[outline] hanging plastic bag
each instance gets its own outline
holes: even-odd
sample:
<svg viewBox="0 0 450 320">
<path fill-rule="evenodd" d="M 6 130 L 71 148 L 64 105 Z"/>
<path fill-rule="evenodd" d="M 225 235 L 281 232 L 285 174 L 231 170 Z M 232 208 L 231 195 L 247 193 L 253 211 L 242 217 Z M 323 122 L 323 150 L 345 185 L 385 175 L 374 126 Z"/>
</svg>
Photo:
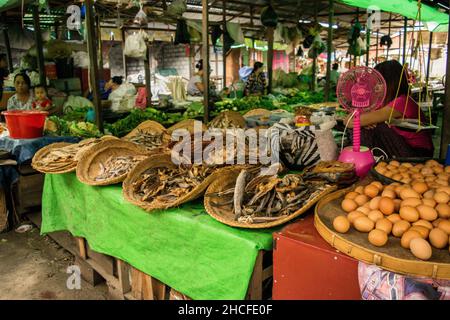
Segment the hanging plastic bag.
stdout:
<svg viewBox="0 0 450 320">
<path fill-rule="evenodd" d="M 187 10 L 187 7 L 186 0 L 175 0 L 169 5 L 165 14 L 176 19 L 180 19 L 185 11 Z"/>
<path fill-rule="evenodd" d="M 223 49 L 226 54 L 230 49 L 231 51 L 231 46 L 235 43 L 233 39 L 230 35 L 227 29 L 225 29 L 223 33 Z"/>
<path fill-rule="evenodd" d="M 126 38 L 125 43 L 124 54 L 129 57 L 138 58 L 142 58 L 146 56 L 146 52 L 147 48 L 145 41 L 147 38 L 146 32 L 140 31 L 137 33 L 135 33 L 127 37 Z"/>
<path fill-rule="evenodd" d="M 244 44 L 245 42 L 245 38 L 240 24 L 238 23 L 227 22 L 226 25 L 227 30 L 230 35 L 233 39 L 235 44 Z"/>
<path fill-rule="evenodd" d="M 135 23 L 141 25 L 147 24 L 148 22 L 147 16 L 145 12 L 143 11 L 143 7 L 141 3 L 140 8 L 140 9 L 135 17 L 134 22 Z"/>
<path fill-rule="evenodd" d="M 285 40 L 283 36 L 284 36 L 284 29 L 285 29 L 282 24 L 278 24 L 274 32 L 274 42 L 279 43 L 284 43 Z"/>
<path fill-rule="evenodd" d="M 278 16 L 277 14 L 271 5 L 268 6 L 263 8 L 261 12 L 261 23 L 266 27 L 271 27 L 275 28 L 277 26 L 278 22 Z"/>
<path fill-rule="evenodd" d="M 181 19 L 180 18 L 177 22 L 177 26 L 176 30 L 174 43 L 175 45 L 180 44 L 189 44 L 190 42 L 190 35 L 188 31 L 187 25 L 185 20 Z"/>
</svg>

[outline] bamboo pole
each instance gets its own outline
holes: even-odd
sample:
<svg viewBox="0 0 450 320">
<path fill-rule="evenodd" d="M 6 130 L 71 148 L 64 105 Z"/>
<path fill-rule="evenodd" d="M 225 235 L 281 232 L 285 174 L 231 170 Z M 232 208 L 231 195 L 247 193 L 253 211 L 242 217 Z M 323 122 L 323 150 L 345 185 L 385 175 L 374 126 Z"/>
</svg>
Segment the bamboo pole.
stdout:
<svg viewBox="0 0 450 320">
<path fill-rule="evenodd" d="M 95 18 L 97 35 L 98 43 L 98 48 L 99 74 L 99 78 L 100 80 L 104 80 L 104 73 L 103 64 L 104 66 L 103 59 L 103 49 L 101 37 L 100 17 L 98 14 L 97 14 Z"/>
<path fill-rule="evenodd" d="M 403 43 L 403 58 L 402 60 L 404 65 L 406 62 L 406 55 L 407 37 L 407 28 L 408 18 L 405 17 L 404 20 L 404 26 Z"/>
<path fill-rule="evenodd" d="M 273 77 L 273 56 L 274 52 L 273 48 L 274 40 L 274 28 L 272 27 L 268 27 L 267 29 L 268 49 L 267 58 L 268 78 L 268 87 L 267 92 L 269 95 L 272 91 Z"/>
<path fill-rule="evenodd" d="M 39 15 L 39 9 L 37 5 L 33 5 L 32 7 L 33 17 L 33 22 L 34 26 L 35 36 L 37 55 L 38 65 L 40 84 L 42 85 L 46 85 L 46 79 L 45 66 L 43 50 L 43 46 L 42 33 L 40 28 Z"/>
<path fill-rule="evenodd" d="M 443 113 L 443 119 L 442 132 L 440 150 L 440 158 L 444 159 L 447 153 L 447 149 L 450 143 L 450 90 L 449 86 L 450 80 L 450 56 L 448 52 L 450 52 L 450 27 L 448 33 L 447 48 L 447 59 L 445 89 L 445 105 Z M 449 19 L 449 26 L 450 24 L 450 17 Z"/>
<path fill-rule="evenodd" d="M 87 43 L 90 62 L 90 70 L 89 74 L 90 86 L 93 93 L 93 102 L 95 110 L 96 125 L 101 132 L 103 132 L 103 119 L 102 112 L 100 91 L 99 84 L 98 64 L 97 53 L 97 48 L 95 36 L 95 19 L 93 9 L 93 0 L 85 0 L 86 14 Z"/>
<path fill-rule="evenodd" d="M 391 23 L 392 13 L 390 13 L 389 18 L 388 33 L 389 37 L 391 33 Z M 386 60 L 389 60 L 389 49 L 390 49 L 388 45 L 387 49 Z"/>
<path fill-rule="evenodd" d="M 428 88 L 429 79 L 430 73 L 431 55 L 432 46 L 433 38 L 433 32 L 430 32 L 429 37 L 429 49 L 427 61 L 426 81 L 426 88 Z"/>
<path fill-rule="evenodd" d="M 378 62 L 379 48 L 379 28 L 377 31 L 376 47 L 376 53 L 375 64 L 379 63 Z"/>
<path fill-rule="evenodd" d="M 203 94 L 204 114 L 204 121 L 206 124 L 209 120 L 209 59 L 209 55 L 210 51 L 209 44 L 209 14 L 208 16 L 209 7 L 208 0 L 202 0 L 202 48 L 203 70 L 203 82 L 204 90 Z"/>
<path fill-rule="evenodd" d="M 334 10 L 334 2 L 333 0 L 329 0 L 329 10 L 328 25 L 329 23 L 328 31 L 327 52 L 327 65 L 326 76 L 325 97 L 325 101 L 329 101 L 330 97 L 331 83 L 331 61 L 332 49 L 333 27 L 332 29 Z"/>
<path fill-rule="evenodd" d="M 224 89 L 227 85 L 227 81 L 226 76 L 227 78 L 226 67 L 226 54 L 225 50 L 221 50 L 223 51 L 223 58 L 222 56 L 223 62 L 223 87 Z M 222 16 L 223 28 L 224 33 L 226 29 L 226 1 L 224 0 L 222 2 L 223 7 L 222 10 L 223 18 Z"/>
<path fill-rule="evenodd" d="M 152 92 L 151 91 L 151 78 L 150 59 L 151 59 L 150 52 L 149 44 L 147 44 L 146 54 L 146 58 L 144 59 L 145 79 L 146 83 L 147 99 L 146 103 L 147 107 L 150 107 L 151 105 Z"/>
</svg>

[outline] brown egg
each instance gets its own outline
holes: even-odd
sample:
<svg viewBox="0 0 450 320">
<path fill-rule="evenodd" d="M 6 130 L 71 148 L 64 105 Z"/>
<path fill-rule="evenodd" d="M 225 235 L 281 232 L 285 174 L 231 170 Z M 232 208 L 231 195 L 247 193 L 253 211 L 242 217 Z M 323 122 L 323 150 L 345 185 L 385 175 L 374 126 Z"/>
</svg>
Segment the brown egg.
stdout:
<svg viewBox="0 0 450 320">
<path fill-rule="evenodd" d="M 337 216 L 333 221 L 333 226 L 336 231 L 342 233 L 346 233 L 350 228 L 350 223 L 348 219 L 344 216 Z"/>
<path fill-rule="evenodd" d="M 420 233 L 417 231 L 412 230 L 408 230 L 402 235 L 401 240 L 401 246 L 406 249 L 409 249 L 410 245 L 410 241 L 415 238 L 422 238 Z"/>
<path fill-rule="evenodd" d="M 375 170 L 382 175 L 386 175 L 385 174 L 387 171 L 388 170 L 384 167 L 376 167 Z"/>
<path fill-rule="evenodd" d="M 429 229 L 423 226 L 413 226 L 407 231 L 415 231 L 419 232 L 419 233 L 423 239 L 427 239 L 430 231 Z"/>
<path fill-rule="evenodd" d="M 378 220 L 383 218 L 385 216 L 378 210 L 372 210 L 374 211 L 370 211 L 367 217 L 374 222 L 377 222 Z"/>
<path fill-rule="evenodd" d="M 427 160 L 425 163 L 425 166 L 430 167 L 434 167 L 438 166 L 438 167 L 442 166 L 439 162 L 433 159 L 429 159 L 431 160 Z"/>
<path fill-rule="evenodd" d="M 386 166 L 386 169 L 391 172 L 397 171 L 397 167 L 393 166 L 389 164 L 389 165 Z"/>
<path fill-rule="evenodd" d="M 359 195 L 360 195 L 359 193 L 352 191 L 350 192 L 345 195 L 345 199 L 349 199 L 353 200 Z"/>
<path fill-rule="evenodd" d="M 437 228 L 440 222 L 446 219 L 439 218 L 437 219 L 436 220 L 432 222 L 433 227 Z"/>
<path fill-rule="evenodd" d="M 369 201 L 369 198 L 365 195 L 359 195 L 353 200 L 359 205 L 357 206 L 361 206 L 363 205 Z"/>
<path fill-rule="evenodd" d="M 420 196 L 417 192 L 410 188 L 405 188 L 400 191 L 400 197 L 404 200 L 408 198 L 419 198 L 420 200 Z"/>
<path fill-rule="evenodd" d="M 436 209 L 438 213 L 440 218 L 446 219 L 450 218 L 450 205 L 442 203 L 441 203 L 436 206 Z"/>
<path fill-rule="evenodd" d="M 422 201 L 418 198 L 407 198 L 401 202 L 401 207 L 408 206 L 412 207 L 416 207 L 420 205 L 422 205 Z"/>
<path fill-rule="evenodd" d="M 372 185 L 369 185 L 364 188 L 364 194 L 369 197 L 372 198 L 376 197 L 379 193 L 380 191 L 377 187 Z"/>
<path fill-rule="evenodd" d="M 354 191 L 360 194 L 364 194 L 364 186 L 360 186 L 356 187 Z"/>
<path fill-rule="evenodd" d="M 354 224 L 354 220 L 355 220 L 360 217 L 364 217 L 367 216 L 362 213 L 363 212 L 357 211 L 354 211 L 350 212 L 347 216 L 347 218 L 351 224 Z"/>
<path fill-rule="evenodd" d="M 383 246 L 387 243 L 388 239 L 388 237 L 387 233 L 381 230 L 375 229 L 371 231 L 370 230 L 368 237 L 369 242 L 374 245 L 379 247 Z"/>
<path fill-rule="evenodd" d="M 434 196 L 434 191 L 432 190 L 428 190 L 430 191 L 425 192 L 423 195 L 424 198 L 428 199 L 432 199 Z"/>
<path fill-rule="evenodd" d="M 346 212 L 356 211 L 354 210 L 356 210 L 358 206 L 356 202 L 354 200 L 348 199 L 344 199 L 341 204 L 342 209 Z"/>
<path fill-rule="evenodd" d="M 365 207 L 360 207 L 355 211 L 358 211 L 364 214 L 364 215 L 368 215 L 371 210 L 369 208 Z"/>
<path fill-rule="evenodd" d="M 447 193 L 443 192 L 436 192 L 434 195 L 433 199 L 438 203 L 442 203 L 446 204 L 450 201 L 450 197 Z"/>
<path fill-rule="evenodd" d="M 430 230 L 434 228 L 431 222 L 422 219 L 417 221 L 412 224 L 414 226 L 421 226 L 425 227 Z"/>
<path fill-rule="evenodd" d="M 429 221 L 433 221 L 437 219 L 438 218 L 438 214 L 436 210 L 434 208 L 424 205 L 420 205 L 417 207 L 416 208 L 419 213 L 420 219 L 423 219 Z"/>
<path fill-rule="evenodd" d="M 380 191 L 383 190 L 384 187 L 383 186 L 381 182 L 377 181 L 374 181 L 369 184 L 372 185 L 373 185 L 377 187 Z"/>
<path fill-rule="evenodd" d="M 366 208 L 370 210 L 369 202 L 365 203 L 362 207 Z"/>
<path fill-rule="evenodd" d="M 420 163 L 416 165 L 415 164 L 415 168 L 418 168 L 420 171 L 425 165 Z"/>
<path fill-rule="evenodd" d="M 386 217 L 386 219 L 387 219 L 393 223 L 394 225 L 397 222 L 402 220 L 399 214 L 393 214 Z"/>
<path fill-rule="evenodd" d="M 416 182 L 416 183 L 412 185 L 413 190 L 420 194 L 422 194 L 427 191 L 428 191 L 428 185 L 426 183 L 422 182 Z"/>
<path fill-rule="evenodd" d="M 429 183 L 432 182 L 434 182 L 437 178 L 434 176 L 426 176 L 424 180 L 424 182 Z M 427 188 L 428 186 L 428 185 L 427 183 Z"/>
<path fill-rule="evenodd" d="M 386 167 L 387 165 L 387 163 L 382 161 L 383 162 L 379 162 L 377 165 L 377 167 Z"/>
<path fill-rule="evenodd" d="M 394 201 L 390 198 L 386 197 L 382 197 L 380 200 L 379 205 L 379 210 L 385 215 L 389 215 L 393 213 L 394 213 L 395 206 Z"/>
<path fill-rule="evenodd" d="M 387 189 L 388 190 L 384 190 L 381 195 L 383 197 L 387 197 L 393 199 L 395 199 L 397 196 L 395 192 L 395 191 Z"/>
<path fill-rule="evenodd" d="M 435 174 L 439 174 L 444 172 L 444 169 L 442 167 L 438 166 L 434 167 L 433 166 L 433 171 Z"/>
<path fill-rule="evenodd" d="M 410 172 L 414 174 L 417 173 L 419 173 L 420 169 L 421 168 L 413 167 L 411 169 L 410 167 Z"/>
<path fill-rule="evenodd" d="M 402 200 L 400 199 L 393 199 L 394 203 L 394 210 L 395 212 L 399 212 L 399 208 L 400 210 Z"/>
<path fill-rule="evenodd" d="M 424 199 L 426 198 L 422 199 L 422 203 L 427 206 L 434 208 L 436 205 L 436 203 L 434 199 Z"/>
<path fill-rule="evenodd" d="M 394 167 L 399 167 L 400 165 L 400 163 L 398 161 L 394 160 L 393 160 L 389 162 L 389 166 L 390 165 Z"/>
<path fill-rule="evenodd" d="M 432 249 L 430 244 L 425 240 L 421 238 L 415 238 L 410 241 L 410 248 L 413 255 L 422 260 L 427 260 L 431 258 L 432 254 Z"/>
<path fill-rule="evenodd" d="M 354 220 L 354 225 L 355 229 L 361 232 L 367 232 L 371 231 L 374 227 L 375 226 L 374 222 L 367 217 L 361 217 Z"/>
<path fill-rule="evenodd" d="M 443 230 L 445 232 L 450 235 L 450 221 L 448 220 L 443 219 L 443 220 L 439 222 L 438 227 L 439 228 Z"/>
<path fill-rule="evenodd" d="M 409 178 L 404 178 L 400 180 L 402 183 L 407 184 L 411 182 L 412 180 Z"/>
<path fill-rule="evenodd" d="M 403 179 L 404 179 L 402 175 L 398 173 L 396 175 L 395 173 L 392 177 L 393 180 L 400 181 Z"/>
<path fill-rule="evenodd" d="M 400 166 L 398 169 L 398 170 L 400 173 L 404 173 L 408 171 L 408 168 L 404 167 L 405 166 Z"/>
<path fill-rule="evenodd" d="M 400 221 L 395 222 L 392 229 L 392 234 L 396 237 L 400 237 L 404 234 L 403 233 L 407 231 L 411 226 L 409 222 L 404 220 L 400 220 Z"/>
<path fill-rule="evenodd" d="M 411 173 L 411 178 L 414 179 L 421 179 L 425 177 L 420 173 L 413 173 L 412 175 Z"/>
<path fill-rule="evenodd" d="M 409 169 L 410 168 L 414 167 L 413 166 L 412 164 L 408 162 L 405 162 L 400 165 L 403 166 Z"/>
<path fill-rule="evenodd" d="M 443 186 L 436 189 L 438 190 L 435 191 L 440 192 L 444 192 L 448 194 L 449 196 L 450 194 L 450 187 L 447 186 Z"/>
<path fill-rule="evenodd" d="M 445 172 L 448 173 L 450 173 L 450 166 L 446 166 L 445 168 Z"/>
<path fill-rule="evenodd" d="M 413 207 L 407 206 L 405 206 L 400 208 L 400 212 L 399 213 L 401 218 L 409 222 L 414 222 L 418 220 L 419 220 L 419 213 L 417 209 Z"/>
<path fill-rule="evenodd" d="M 424 176 L 428 175 L 432 175 L 434 173 L 433 170 L 433 169 L 425 167 L 425 169 L 424 167 L 421 171 L 421 174 L 425 175 Z"/>
<path fill-rule="evenodd" d="M 448 182 L 447 180 L 438 179 L 434 182 L 438 185 L 441 186 L 448 186 Z"/>
<path fill-rule="evenodd" d="M 391 221 L 386 218 L 383 218 L 376 221 L 375 229 L 378 229 L 383 231 L 387 234 L 389 235 L 390 234 L 392 230 L 393 224 Z"/>
<path fill-rule="evenodd" d="M 379 207 L 379 203 L 381 199 L 381 196 L 378 196 L 370 200 L 369 204 L 369 208 L 372 210 L 377 210 Z"/>
<path fill-rule="evenodd" d="M 442 249 L 447 246 L 449 238 L 447 234 L 441 229 L 437 228 L 435 228 L 430 231 L 429 236 L 429 240 L 432 246 L 436 247 L 434 248 Z"/>
</svg>

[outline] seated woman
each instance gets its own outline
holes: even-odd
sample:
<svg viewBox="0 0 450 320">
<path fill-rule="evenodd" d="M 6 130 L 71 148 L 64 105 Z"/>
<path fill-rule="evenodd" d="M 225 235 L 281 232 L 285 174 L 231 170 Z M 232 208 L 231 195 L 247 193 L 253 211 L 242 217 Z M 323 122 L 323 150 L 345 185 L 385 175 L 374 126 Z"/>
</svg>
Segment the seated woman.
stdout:
<svg viewBox="0 0 450 320">
<path fill-rule="evenodd" d="M 389 121 L 391 114 L 393 119 L 403 118 L 404 114 L 406 119 L 419 119 L 419 112 L 421 121 L 425 121 L 425 116 L 419 108 L 418 104 L 410 97 L 408 97 L 408 81 L 406 73 L 401 65 L 396 59 L 378 64 L 375 68 L 382 75 L 386 82 L 386 94 L 384 106 L 375 110 L 365 113 L 361 115 L 361 144 L 372 149 L 378 147 L 387 153 L 389 157 L 433 157 L 434 150 L 430 132 L 428 131 L 421 131 L 417 132 L 403 129 L 398 127 L 388 125 L 384 122 Z M 349 122 L 351 114 L 343 121 L 349 128 L 353 128 L 353 120 Z"/>
<path fill-rule="evenodd" d="M 253 70 L 248 79 L 245 88 L 245 95 L 263 95 L 265 91 L 265 88 L 267 84 L 265 76 L 262 69 L 263 65 L 263 63 L 259 62 L 255 62 Z"/>
<path fill-rule="evenodd" d="M 193 96 L 200 96 L 204 93 L 203 76 L 204 71 L 203 68 L 203 60 L 199 60 L 199 61 L 196 66 L 198 70 L 195 74 L 189 81 L 187 87 L 187 94 Z"/>
<path fill-rule="evenodd" d="M 7 106 L 7 110 L 31 110 L 33 101 L 33 93 L 31 90 L 31 81 L 26 73 L 18 73 L 14 78 L 14 85 L 16 93 L 11 97 L 8 100 Z"/>
</svg>

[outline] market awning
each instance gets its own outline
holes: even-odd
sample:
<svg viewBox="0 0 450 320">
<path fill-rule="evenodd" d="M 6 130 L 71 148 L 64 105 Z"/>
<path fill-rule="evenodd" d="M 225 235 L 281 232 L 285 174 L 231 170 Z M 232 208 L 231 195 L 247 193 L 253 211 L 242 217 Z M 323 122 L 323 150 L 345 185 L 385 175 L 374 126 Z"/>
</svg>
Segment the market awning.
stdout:
<svg viewBox="0 0 450 320">
<path fill-rule="evenodd" d="M 366 8 L 373 6 L 380 8 L 383 11 L 401 14 L 401 15 L 411 19 L 416 19 L 418 11 L 418 2 L 410 0 L 339 0 L 339 2 L 355 7 Z M 448 31 L 448 26 L 449 18 L 448 14 L 441 12 L 437 9 L 422 3 L 421 10 L 421 20 L 426 23 L 429 31 Z"/>
</svg>

